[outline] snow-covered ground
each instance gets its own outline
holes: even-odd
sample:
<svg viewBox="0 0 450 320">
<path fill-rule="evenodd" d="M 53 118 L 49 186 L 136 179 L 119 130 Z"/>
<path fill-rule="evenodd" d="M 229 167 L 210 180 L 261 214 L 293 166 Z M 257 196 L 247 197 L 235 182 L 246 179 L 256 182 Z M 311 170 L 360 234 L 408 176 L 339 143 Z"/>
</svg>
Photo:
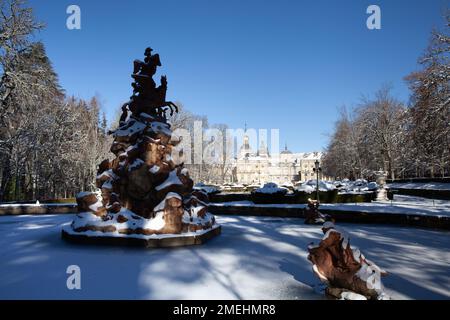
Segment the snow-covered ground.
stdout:
<svg viewBox="0 0 450 320">
<path fill-rule="evenodd" d="M 167 249 L 152 249 L 75 245 L 64 242 L 60 237 L 61 227 L 71 221 L 72 215 L 10 216 L 0 217 L 0 299 L 99 299 L 103 298 L 118 299 L 323 299 L 316 291 L 320 282 L 313 275 L 310 262 L 306 258 L 306 247 L 311 242 L 318 242 L 322 236 L 319 226 L 305 226 L 302 219 L 225 216 L 218 217 L 223 233 L 202 246 Z M 339 224 L 351 235 L 351 244 L 359 247 L 366 256 L 391 273 L 383 282 L 394 299 L 450 299 L 450 233 L 423 229 L 369 225 Z M 74 264 L 81 268 L 81 290 L 68 290 L 66 286 L 66 267 Z"/>
<path fill-rule="evenodd" d="M 395 195 L 394 197 L 394 201 L 374 201 L 370 203 L 342 204 L 338 203 L 334 204 L 321 204 L 320 208 L 347 211 L 355 211 L 373 213 L 388 213 L 411 214 L 421 215 L 442 216 L 450 216 L 450 201 L 446 200 L 436 200 L 413 196 Z"/>
<path fill-rule="evenodd" d="M 450 183 L 434 182 L 414 182 L 410 183 L 391 183 L 387 184 L 388 189 L 389 188 L 396 189 L 417 189 L 438 190 L 450 190 Z"/>
<path fill-rule="evenodd" d="M 321 204 L 320 208 L 347 211 L 355 211 L 373 213 L 398 213 L 409 214 L 426 215 L 442 217 L 443 216 L 450 216 L 450 201 L 446 200 L 436 200 L 419 197 L 396 195 L 394 197 L 394 201 L 378 201 L 358 203 L 327 203 Z"/>
<path fill-rule="evenodd" d="M 432 206 L 445 208 L 450 209 L 450 200 L 445 200 L 433 199 L 415 196 L 403 195 L 397 195 L 397 193 L 394 197 L 394 200 L 390 201 L 391 200 L 384 201 L 387 203 L 397 205 L 406 205 L 427 206 Z"/>
<path fill-rule="evenodd" d="M 211 205 L 220 207 L 223 206 L 231 206 L 242 207 L 253 206 L 265 208 L 297 208 L 299 209 L 306 208 L 306 204 L 255 204 L 254 202 L 246 200 L 241 200 L 243 201 L 235 201 L 225 202 L 215 203 L 211 203 Z"/>
<path fill-rule="evenodd" d="M 321 204 L 319 208 L 351 212 L 352 211 L 358 212 L 377 213 L 413 214 L 421 215 L 442 216 L 450 216 L 450 200 L 436 200 L 425 198 L 412 196 L 398 195 L 394 196 L 395 201 L 374 201 L 370 203 L 333 203 L 329 204 L 325 203 Z M 244 207 L 248 206 L 286 208 L 296 208 L 301 209 L 307 206 L 304 204 L 256 204 L 251 201 L 232 201 L 234 202 L 213 203 L 214 206 L 239 206 Z"/>
<path fill-rule="evenodd" d="M 0 203 L 0 208 L 15 207 L 39 207 L 43 206 L 43 207 L 62 206 L 76 206 L 76 203 L 69 203 L 71 202 L 65 203 L 41 203 L 38 202 L 34 203 Z"/>
</svg>

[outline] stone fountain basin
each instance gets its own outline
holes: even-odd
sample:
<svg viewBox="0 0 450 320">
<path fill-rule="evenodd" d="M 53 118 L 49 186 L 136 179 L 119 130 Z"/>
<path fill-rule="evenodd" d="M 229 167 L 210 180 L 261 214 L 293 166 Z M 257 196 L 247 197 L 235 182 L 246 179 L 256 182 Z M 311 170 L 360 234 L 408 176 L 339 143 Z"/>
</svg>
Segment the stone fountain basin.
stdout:
<svg viewBox="0 0 450 320">
<path fill-rule="evenodd" d="M 74 243 L 84 244 L 101 245 L 128 246 L 151 248 L 178 247 L 203 244 L 210 239 L 221 234 L 221 226 L 216 224 L 210 229 L 193 232 L 189 232 L 178 234 L 140 235 L 142 234 L 121 234 L 117 232 L 105 232 L 94 231 L 76 232 L 69 226 L 65 226 L 62 230 L 61 235 L 64 240 Z"/>
</svg>

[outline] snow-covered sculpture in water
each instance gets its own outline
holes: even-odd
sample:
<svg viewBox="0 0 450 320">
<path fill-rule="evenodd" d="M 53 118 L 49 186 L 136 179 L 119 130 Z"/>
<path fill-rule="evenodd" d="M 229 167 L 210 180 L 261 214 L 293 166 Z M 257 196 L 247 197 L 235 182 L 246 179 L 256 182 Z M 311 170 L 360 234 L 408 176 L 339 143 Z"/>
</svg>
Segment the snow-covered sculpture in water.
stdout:
<svg viewBox="0 0 450 320">
<path fill-rule="evenodd" d="M 78 213 L 71 226 L 63 230 L 63 236 L 70 238 L 75 235 L 113 237 L 135 236 L 157 238 L 161 235 L 192 235 L 196 236 L 213 231 L 214 235 L 220 233 L 220 227 L 216 224 L 215 219 L 208 211 L 208 196 L 200 191 L 193 191 L 193 183 L 186 168 L 172 156 L 172 152 L 180 140 L 172 134 L 166 113 L 170 110 L 170 115 L 178 111 L 177 105 L 166 101 L 167 80 L 165 76 L 161 77 L 161 85 L 157 88 L 153 78 L 157 67 L 161 65 L 159 55 L 151 55 L 152 49 L 147 47 L 144 61 L 135 60 L 132 78 L 133 95 L 123 107 L 119 127 L 110 133 L 115 138 L 110 151 L 116 156 L 112 161 L 106 160 L 100 163 L 96 183 L 100 192 L 96 194 L 87 192 L 80 193 L 77 197 Z"/>
<path fill-rule="evenodd" d="M 313 272 L 318 276 L 321 281 L 327 285 L 326 293 L 329 295 L 339 299 L 355 299 L 359 298 L 374 299 L 386 299 L 387 296 L 384 292 L 380 277 L 388 274 L 372 262 L 366 259 L 362 253 L 356 248 L 351 247 L 348 235 L 343 231 L 337 230 L 332 222 L 325 222 L 322 227 L 324 233 L 324 237 L 318 245 L 309 245 L 308 249 L 309 253 L 308 258 L 313 264 Z"/>
</svg>

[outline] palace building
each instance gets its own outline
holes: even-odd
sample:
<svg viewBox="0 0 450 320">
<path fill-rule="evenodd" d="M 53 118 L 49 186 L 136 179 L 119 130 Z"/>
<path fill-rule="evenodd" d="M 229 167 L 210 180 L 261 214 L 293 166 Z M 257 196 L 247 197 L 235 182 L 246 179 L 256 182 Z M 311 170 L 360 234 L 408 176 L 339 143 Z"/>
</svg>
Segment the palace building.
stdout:
<svg viewBox="0 0 450 320">
<path fill-rule="evenodd" d="M 269 182 L 274 182 L 280 185 L 294 183 L 300 181 L 305 181 L 316 178 L 314 170 L 316 160 L 321 160 L 323 153 L 319 152 L 294 153 L 288 150 L 287 144 L 281 154 L 270 155 L 267 147 L 263 141 L 256 152 L 252 149 L 249 143 L 249 138 L 245 134 L 243 144 L 238 153 L 235 163 L 235 176 L 236 182 L 243 184 L 261 184 Z M 319 178 L 324 179 L 324 177 Z"/>
</svg>

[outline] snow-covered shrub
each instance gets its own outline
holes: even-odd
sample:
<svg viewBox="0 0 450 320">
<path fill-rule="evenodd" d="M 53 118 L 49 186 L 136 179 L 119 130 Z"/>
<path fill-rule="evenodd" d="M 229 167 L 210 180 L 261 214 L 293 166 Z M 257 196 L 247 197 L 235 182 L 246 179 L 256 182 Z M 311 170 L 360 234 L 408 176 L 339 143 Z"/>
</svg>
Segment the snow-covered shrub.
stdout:
<svg viewBox="0 0 450 320">
<path fill-rule="evenodd" d="M 371 191 L 375 191 L 379 188 L 376 182 L 367 182 L 367 180 L 363 179 L 358 179 L 354 181 L 347 181 L 344 183 L 338 188 L 341 193 L 357 193 Z"/>
<path fill-rule="evenodd" d="M 221 192 L 221 190 L 219 187 L 212 185 L 207 185 L 203 183 L 198 183 L 192 188 L 195 190 L 199 190 L 203 191 L 207 194 L 216 194 Z"/>
<path fill-rule="evenodd" d="M 235 193 L 241 193 L 246 191 L 246 187 L 244 185 L 240 184 L 225 184 L 220 187 L 220 190 L 224 192 Z"/>
<path fill-rule="evenodd" d="M 375 182 L 371 182 L 367 184 L 367 189 L 370 191 L 376 191 L 378 188 L 378 184 Z"/>
<path fill-rule="evenodd" d="M 306 184 L 300 184 L 295 187 L 296 192 L 297 191 L 309 193 L 313 193 L 316 189 L 316 188 Z"/>
<path fill-rule="evenodd" d="M 287 188 L 289 190 L 293 190 L 294 188 L 294 184 L 291 182 L 285 182 L 281 184 L 281 187 Z"/>
<path fill-rule="evenodd" d="M 283 187 L 277 187 L 279 186 L 275 183 L 267 183 L 261 188 L 256 189 L 252 192 L 254 193 L 265 194 L 278 194 L 285 195 L 288 191 L 288 189 Z"/>
<path fill-rule="evenodd" d="M 309 193 L 315 192 L 317 187 L 317 183 L 316 180 L 309 180 L 301 185 L 297 185 L 295 188 L 296 191 L 301 191 Z M 319 191 L 331 191 L 336 189 L 336 187 L 333 183 L 329 183 L 323 180 L 319 181 Z"/>
</svg>

